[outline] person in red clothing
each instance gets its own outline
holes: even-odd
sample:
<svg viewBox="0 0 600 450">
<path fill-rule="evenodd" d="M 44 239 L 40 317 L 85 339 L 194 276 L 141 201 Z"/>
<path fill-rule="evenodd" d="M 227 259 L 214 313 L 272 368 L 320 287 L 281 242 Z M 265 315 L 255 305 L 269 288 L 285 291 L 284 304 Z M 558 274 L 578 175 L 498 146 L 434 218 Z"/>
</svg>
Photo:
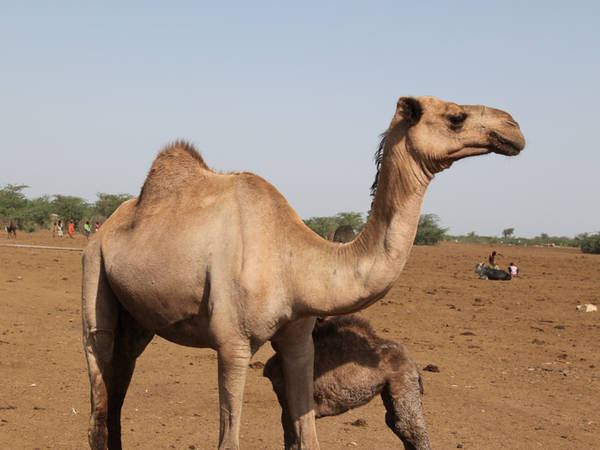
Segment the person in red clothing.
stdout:
<svg viewBox="0 0 600 450">
<path fill-rule="evenodd" d="M 72 238 L 74 238 L 75 229 L 73 220 L 71 219 L 68 224 L 68 229 L 67 227 L 68 235 Z"/>
</svg>

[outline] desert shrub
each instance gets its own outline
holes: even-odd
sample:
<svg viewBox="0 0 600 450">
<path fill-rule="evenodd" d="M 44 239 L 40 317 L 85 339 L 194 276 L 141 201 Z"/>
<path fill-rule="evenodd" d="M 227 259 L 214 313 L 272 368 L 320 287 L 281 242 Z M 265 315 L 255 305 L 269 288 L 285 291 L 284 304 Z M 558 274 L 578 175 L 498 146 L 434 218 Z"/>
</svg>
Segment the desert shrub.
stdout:
<svg viewBox="0 0 600 450">
<path fill-rule="evenodd" d="M 340 212 L 334 216 L 324 217 L 312 217 L 303 221 L 306 225 L 318 234 L 326 238 L 330 232 L 336 229 L 337 227 L 345 225 L 350 226 L 355 233 L 361 230 L 364 225 L 363 214 L 356 212 Z"/>
<path fill-rule="evenodd" d="M 24 185 L 17 185 L 7 184 L 0 188 L 0 215 L 14 221 L 18 221 L 22 223 L 25 218 L 25 211 L 28 201 L 23 192 L 23 190 L 30 186 Z"/>
<path fill-rule="evenodd" d="M 74 196 L 60 195 L 55 195 L 52 204 L 52 211 L 55 213 L 65 221 L 72 220 L 76 223 L 80 221 L 84 217 L 88 216 L 90 210 L 90 206 L 88 202 L 82 198 Z"/>
<path fill-rule="evenodd" d="M 108 217 L 125 201 L 134 197 L 132 195 L 123 193 L 119 194 L 97 193 L 97 199 L 93 206 L 93 210 L 94 214 L 101 216 Z"/>
<path fill-rule="evenodd" d="M 77 223 L 83 222 L 91 216 L 90 223 L 93 224 L 97 221 L 102 224 L 124 201 L 134 197 L 132 195 L 122 193 L 118 194 L 98 193 L 96 202 L 91 203 L 80 197 L 68 195 L 45 195 L 38 198 L 28 199 L 23 191 L 30 186 L 23 184 L 18 185 L 6 184 L 0 187 L 0 224 L 6 224 L 13 222 L 19 230 L 25 230 L 29 231 L 51 227 L 50 219 L 53 214 L 65 222 L 72 219 Z"/>
<path fill-rule="evenodd" d="M 439 217 L 434 214 L 424 214 L 420 216 L 417 232 L 414 241 L 414 245 L 435 245 L 445 237 L 445 233 L 449 229 L 440 227 L 439 222 Z"/>
<path fill-rule="evenodd" d="M 581 235 L 578 237 L 580 242 L 580 247 L 583 253 L 600 254 L 600 232 L 592 235 L 586 234 Z"/>
</svg>

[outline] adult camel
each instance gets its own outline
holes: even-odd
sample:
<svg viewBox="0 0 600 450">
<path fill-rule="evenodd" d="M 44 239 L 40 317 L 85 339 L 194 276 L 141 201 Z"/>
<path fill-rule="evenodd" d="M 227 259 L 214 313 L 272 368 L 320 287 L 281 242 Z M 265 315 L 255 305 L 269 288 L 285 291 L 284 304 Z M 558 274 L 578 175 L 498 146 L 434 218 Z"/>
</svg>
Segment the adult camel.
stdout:
<svg viewBox="0 0 600 450">
<path fill-rule="evenodd" d="M 366 308 L 388 292 L 407 261 L 417 228 L 423 196 L 434 175 L 461 158 L 489 153 L 517 155 L 526 143 L 517 123 L 506 112 L 482 106 L 463 106 L 430 97 L 402 97 L 378 151 L 377 187 L 367 225 L 351 243 L 339 244 L 327 241 L 308 229 L 280 193 L 264 179 L 249 173 L 222 174 L 211 171 L 197 152 L 187 143 L 178 142 L 164 149 L 155 159 L 138 198 L 124 202 L 89 241 L 83 256 L 82 312 L 84 348 L 88 365 L 91 389 L 90 447 L 120 449 L 120 411 L 138 357 L 155 334 L 181 345 L 212 348 L 217 351 L 220 413 L 219 449 L 238 448 L 243 392 L 249 359 L 269 339 L 282 361 L 289 412 L 300 448 L 318 449 L 313 406 L 313 346 L 311 334 L 316 316 L 345 314 Z"/>
</svg>

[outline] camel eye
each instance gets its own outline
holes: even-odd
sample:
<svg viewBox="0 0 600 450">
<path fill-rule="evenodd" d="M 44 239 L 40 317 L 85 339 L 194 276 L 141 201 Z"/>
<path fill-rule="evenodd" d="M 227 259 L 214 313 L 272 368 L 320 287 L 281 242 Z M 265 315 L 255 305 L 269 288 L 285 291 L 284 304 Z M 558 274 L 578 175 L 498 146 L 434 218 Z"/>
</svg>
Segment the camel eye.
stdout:
<svg viewBox="0 0 600 450">
<path fill-rule="evenodd" d="M 468 114 L 464 113 L 460 113 L 460 114 L 453 115 L 448 117 L 448 118 L 450 122 L 450 126 L 455 132 L 459 129 L 466 119 Z"/>
</svg>

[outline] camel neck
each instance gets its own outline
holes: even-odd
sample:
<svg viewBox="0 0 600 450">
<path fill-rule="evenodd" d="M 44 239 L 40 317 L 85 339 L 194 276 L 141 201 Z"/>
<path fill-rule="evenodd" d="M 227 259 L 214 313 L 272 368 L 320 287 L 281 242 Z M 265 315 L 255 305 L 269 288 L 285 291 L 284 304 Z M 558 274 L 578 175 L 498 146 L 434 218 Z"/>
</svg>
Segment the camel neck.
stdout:
<svg viewBox="0 0 600 450">
<path fill-rule="evenodd" d="M 312 286 L 319 282 L 320 288 L 313 289 L 314 301 L 307 302 L 312 314 L 342 314 L 360 310 L 384 296 L 398 277 L 408 259 L 417 229 L 424 195 L 427 187 L 432 178 L 432 174 L 425 170 L 415 161 L 406 148 L 405 142 L 402 140 L 395 145 L 384 149 L 379 176 L 379 183 L 366 226 L 352 243 L 328 246 L 327 255 L 321 255 L 322 266 L 320 270 L 322 276 L 312 280 Z"/>
</svg>

